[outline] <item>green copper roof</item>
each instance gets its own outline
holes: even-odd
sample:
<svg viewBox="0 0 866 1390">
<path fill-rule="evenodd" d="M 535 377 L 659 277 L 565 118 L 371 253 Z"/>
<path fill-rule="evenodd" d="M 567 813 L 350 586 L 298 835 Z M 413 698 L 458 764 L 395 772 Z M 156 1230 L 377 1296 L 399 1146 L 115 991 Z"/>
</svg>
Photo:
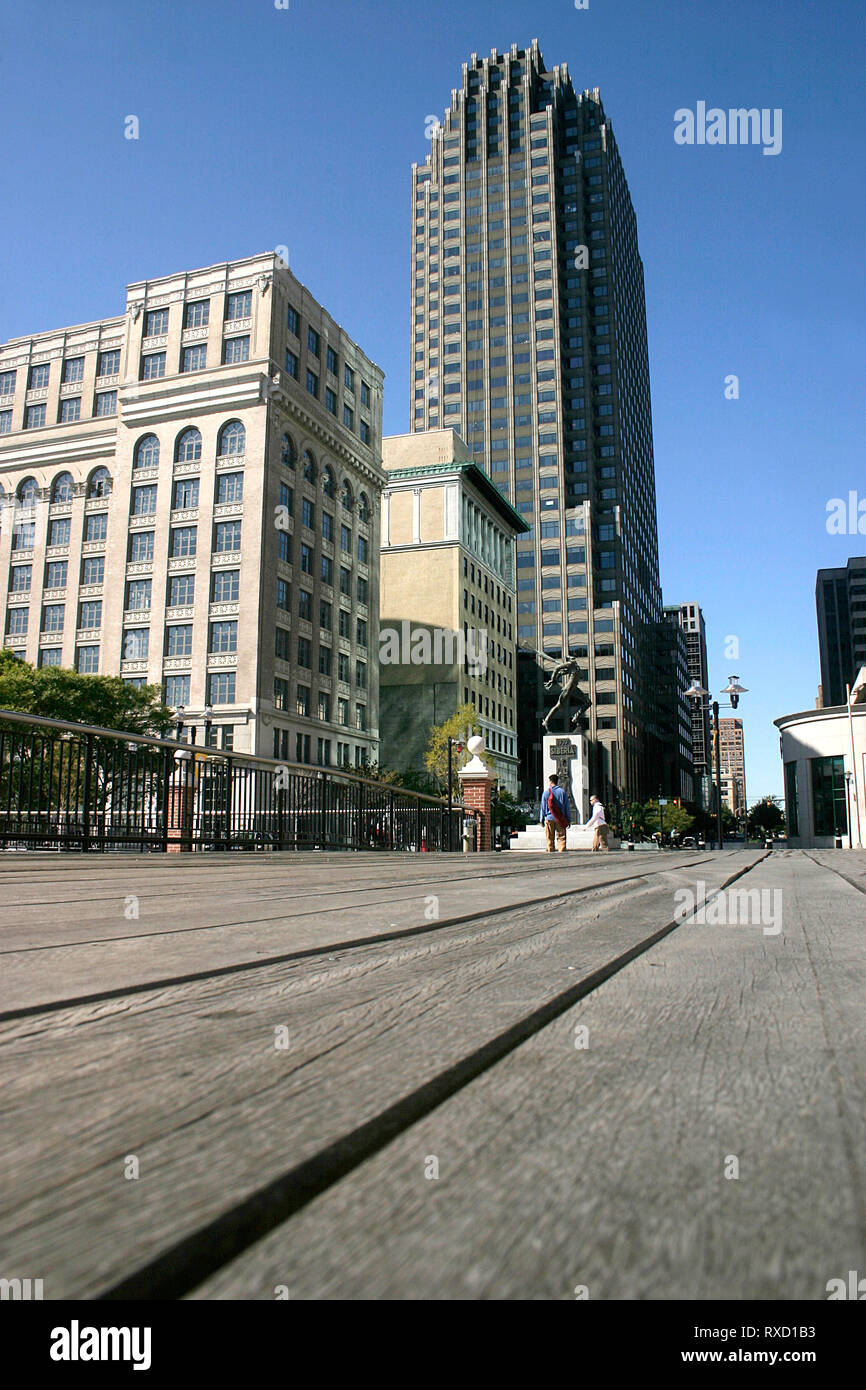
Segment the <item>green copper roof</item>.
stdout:
<svg viewBox="0 0 866 1390">
<path fill-rule="evenodd" d="M 389 480 L 397 480 L 456 473 L 464 473 L 486 499 L 500 514 L 517 534 L 522 534 L 530 530 L 530 526 L 501 493 L 486 473 L 474 462 L 453 460 L 436 464 L 385 470 Z"/>
</svg>

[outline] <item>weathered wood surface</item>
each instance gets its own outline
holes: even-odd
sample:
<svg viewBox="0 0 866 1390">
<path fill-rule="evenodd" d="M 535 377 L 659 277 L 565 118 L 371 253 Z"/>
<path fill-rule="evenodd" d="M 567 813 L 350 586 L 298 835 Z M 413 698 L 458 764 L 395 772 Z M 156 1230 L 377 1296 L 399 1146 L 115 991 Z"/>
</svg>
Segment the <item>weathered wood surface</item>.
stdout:
<svg viewBox="0 0 866 1390">
<path fill-rule="evenodd" d="M 755 852 L 705 856 L 622 855 L 513 864 L 507 857 L 269 856 L 250 862 L 104 861 L 95 872 L 64 864 L 0 867 L 4 905 L 15 891 L 28 905 L 3 966 L 3 1009 L 9 961 L 17 1006 L 117 989 L 112 999 L 14 1019 L 0 1024 L 3 1195 L 0 1272 L 44 1278 L 46 1297 L 95 1296 L 196 1235 L 212 1270 L 224 1260 L 207 1228 L 269 1185 L 270 1232 L 195 1288 L 192 1296 L 270 1298 L 281 1284 L 295 1297 L 570 1297 L 573 1284 L 590 1284 L 592 1297 L 811 1297 L 862 1250 L 855 1186 L 862 1178 L 863 1042 L 857 995 L 863 984 L 863 894 L 806 855 L 775 853 L 742 883 L 784 887 L 784 934 L 765 938 L 759 928 L 681 927 L 478 1073 L 460 1070 L 524 1021 L 673 919 L 676 890 L 703 878 L 710 889 L 757 862 Z M 410 1098 L 423 1113 L 339 1179 L 339 1146 Z M 278 1225 L 280 1203 L 312 1168 L 325 1191 Z M 105 911 L 129 893 L 139 897 L 140 918 L 123 921 L 119 942 Z M 200 972 L 306 948 L 318 953 L 208 977 Z M 816 1291 L 805 1291 L 810 1260 L 820 1277 L 831 1244 L 840 1252 Z M 121 985 L 196 973 L 201 977 L 124 994 Z M 421 933 L 359 946 L 350 941 L 421 926 Z M 740 1180 L 723 1179 L 724 1154 L 740 1156 Z M 590 1027 L 590 1048 L 574 1049 L 575 1023 Z M 440 1159 L 439 1180 L 423 1177 L 427 1155 Z M 439 922 L 423 919 L 429 896 L 439 898 Z M 123 1178 L 130 1154 L 141 1163 L 138 1180 Z M 288 1029 L 288 1050 L 275 1047 L 278 1028 Z M 437 1084 L 449 1092 L 430 1109 Z"/>
</svg>

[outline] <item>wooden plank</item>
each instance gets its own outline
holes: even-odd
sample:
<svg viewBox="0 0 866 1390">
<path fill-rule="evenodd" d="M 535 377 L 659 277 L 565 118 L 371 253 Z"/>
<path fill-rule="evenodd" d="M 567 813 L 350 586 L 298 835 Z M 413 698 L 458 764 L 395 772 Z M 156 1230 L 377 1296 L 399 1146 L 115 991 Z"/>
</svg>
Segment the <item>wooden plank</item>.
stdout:
<svg viewBox="0 0 866 1390">
<path fill-rule="evenodd" d="M 862 1003 L 866 981 L 862 897 L 804 855 L 774 856 L 743 884 L 782 891 L 783 932 L 767 937 L 758 926 L 694 926 L 678 930 L 196 1291 L 195 1298 L 272 1299 L 278 1285 L 299 1299 L 573 1298 L 581 1286 L 591 1299 L 826 1299 L 826 1281 L 866 1267 L 866 1054 Z M 575 1028 L 588 1028 L 588 1048 L 575 1049 Z M 431 1154 L 439 1160 L 439 1179 L 424 1178 Z M 732 1156 L 739 1162 L 739 1178 L 725 1177 Z"/>
<path fill-rule="evenodd" d="M 673 868 L 632 888 L 601 888 L 589 895 L 380 947 L 362 947 L 335 961 L 313 960 L 182 986 L 2 1026 L 2 1106 L 20 1119 L 2 1140 L 10 1192 L 4 1222 L 3 1268 L 40 1268 L 48 1297 L 91 1296 L 292 1166 L 304 1161 L 446 1069 L 672 917 L 674 890 L 689 870 Z M 720 883 L 738 862 L 751 864 L 755 856 L 716 856 L 706 867 L 707 880 Z M 138 1180 L 124 1180 L 124 1158 L 137 1155 L 142 1171 Z M 274 1046 L 276 1027 L 288 1027 L 291 1047 L 283 1052 Z"/>
</svg>

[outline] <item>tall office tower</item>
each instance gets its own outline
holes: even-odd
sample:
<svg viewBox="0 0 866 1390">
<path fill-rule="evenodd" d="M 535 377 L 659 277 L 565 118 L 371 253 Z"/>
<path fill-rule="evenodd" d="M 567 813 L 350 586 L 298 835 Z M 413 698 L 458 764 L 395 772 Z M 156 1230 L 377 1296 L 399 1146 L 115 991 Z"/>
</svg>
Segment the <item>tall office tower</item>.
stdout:
<svg viewBox="0 0 866 1390">
<path fill-rule="evenodd" d="M 682 625 L 680 607 L 665 605 L 663 620 L 659 628 L 659 669 L 658 680 L 663 721 L 664 766 L 661 787 L 663 794 L 690 802 L 695 801 L 695 780 L 692 745 L 692 717 L 691 702 L 685 693 L 690 681 L 686 633 Z"/>
<path fill-rule="evenodd" d="M 161 684 L 167 705 L 183 708 L 186 725 L 222 747 L 304 762 L 362 764 L 376 756 L 378 689 L 377 661 L 382 373 L 272 253 L 132 284 L 124 315 L 0 344 L 0 534 L 0 611 L 5 611 L 5 645 L 33 664 L 120 676 L 133 685 Z"/>
<path fill-rule="evenodd" d="M 712 749 L 708 709 L 701 707 L 708 702 L 704 701 L 691 701 L 692 752 L 695 788 L 695 800 L 705 809 L 710 809 L 712 801 Z M 685 634 L 688 672 L 690 682 L 696 680 L 703 689 L 708 688 L 708 665 L 705 622 L 700 606 L 696 603 L 680 604 L 680 622 Z"/>
<path fill-rule="evenodd" d="M 537 651 L 555 660 L 569 653 L 580 662 L 581 683 L 593 702 L 589 715 L 593 783 L 604 797 L 636 798 L 657 793 L 662 741 L 653 673 L 657 623 L 662 620 L 643 277 L 634 214 L 617 147 L 597 90 L 575 92 L 565 63 L 547 71 L 535 39 L 529 48 L 470 58 L 442 123 L 431 129 L 431 150 L 423 166 L 413 165 L 412 298 L 413 383 L 412 431 L 451 426 L 465 438 L 478 461 L 533 528 L 517 545 L 518 640 L 523 651 L 518 735 L 524 788 L 540 785 L 540 721 L 545 707 Z"/>
<path fill-rule="evenodd" d="M 747 807 L 743 723 L 740 718 L 720 718 L 720 764 L 723 785 L 727 780 L 729 788 L 726 799 L 735 815 L 744 814 Z"/>
<path fill-rule="evenodd" d="M 846 700 L 846 686 L 852 685 L 859 670 L 866 662 L 866 557 L 851 557 L 844 568 L 820 569 L 817 574 L 816 597 L 823 706 L 843 705 Z"/>
</svg>

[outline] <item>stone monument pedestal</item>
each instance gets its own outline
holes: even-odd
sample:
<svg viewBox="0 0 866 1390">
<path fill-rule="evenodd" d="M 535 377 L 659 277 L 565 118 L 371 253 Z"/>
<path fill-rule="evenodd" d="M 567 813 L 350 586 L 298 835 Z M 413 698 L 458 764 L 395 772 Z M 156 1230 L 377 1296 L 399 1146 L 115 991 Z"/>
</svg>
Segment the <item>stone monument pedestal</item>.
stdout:
<svg viewBox="0 0 866 1390">
<path fill-rule="evenodd" d="M 544 828 L 540 823 L 528 827 L 511 840 L 511 852 L 527 852 L 542 853 L 546 852 L 546 838 Z M 566 831 L 566 851 L 576 850 L 591 851 L 595 832 L 580 825 L 571 824 Z M 609 834 L 608 844 L 611 851 L 621 849 L 620 840 Z"/>
<path fill-rule="evenodd" d="M 548 785 L 548 777 L 555 773 L 559 779 L 559 786 L 569 794 L 571 822 L 582 825 L 589 817 L 589 797 L 588 740 L 583 732 L 575 732 L 567 735 L 543 735 L 542 743 L 543 755 L 542 761 L 544 782 L 542 789 L 542 796 Z"/>
</svg>

